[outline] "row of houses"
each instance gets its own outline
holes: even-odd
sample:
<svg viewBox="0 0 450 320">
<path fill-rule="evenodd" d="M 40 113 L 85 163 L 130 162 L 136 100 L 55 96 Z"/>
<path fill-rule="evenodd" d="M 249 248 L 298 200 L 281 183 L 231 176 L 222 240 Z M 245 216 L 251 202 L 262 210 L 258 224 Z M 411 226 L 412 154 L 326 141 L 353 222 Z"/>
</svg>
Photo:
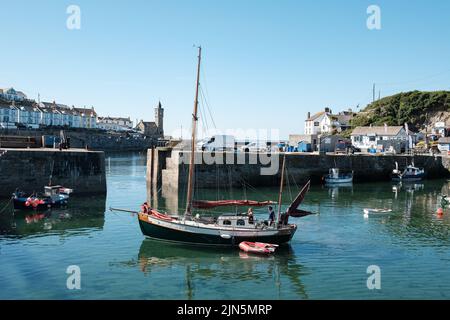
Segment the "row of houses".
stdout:
<svg viewBox="0 0 450 320">
<path fill-rule="evenodd" d="M 31 128 L 35 129 L 44 126 L 62 126 L 74 128 L 97 128 L 97 114 L 93 108 L 77 108 L 55 103 L 43 102 L 38 103 L 32 100 L 10 101 L 0 99 L 0 128 L 7 129 L 11 129 L 21 127 Z"/>
<path fill-rule="evenodd" d="M 305 121 L 304 134 L 291 134 L 289 140 L 289 144 L 295 146 L 299 146 L 299 149 L 306 150 L 316 151 L 324 145 L 329 149 L 333 149 L 336 142 L 342 141 L 346 141 L 358 149 L 367 150 L 381 148 L 393 148 L 398 151 L 402 151 L 412 147 L 420 140 L 424 138 L 420 133 L 413 133 L 405 126 L 372 126 L 352 128 L 351 121 L 357 113 L 350 109 L 334 114 L 330 108 L 325 108 L 324 110 L 313 115 L 312 116 L 309 112 Z M 339 134 L 349 130 L 352 131 L 350 139 L 344 137 Z"/>
<path fill-rule="evenodd" d="M 37 102 L 28 98 L 23 92 L 17 91 L 13 88 L 0 89 L 0 129 L 16 129 L 21 127 L 35 129 L 42 127 L 57 127 L 99 129 L 107 131 L 134 131 L 147 136 L 151 136 L 157 138 L 164 136 L 163 122 L 164 120 L 164 110 L 162 107 L 161 102 L 154 108 L 155 120 L 147 122 L 142 120 L 134 127 L 130 117 L 126 118 L 120 117 L 102 117 L 98 116 L 94 108 L 82 108 L 72 107 L 54 102 Z"/>
</svg>

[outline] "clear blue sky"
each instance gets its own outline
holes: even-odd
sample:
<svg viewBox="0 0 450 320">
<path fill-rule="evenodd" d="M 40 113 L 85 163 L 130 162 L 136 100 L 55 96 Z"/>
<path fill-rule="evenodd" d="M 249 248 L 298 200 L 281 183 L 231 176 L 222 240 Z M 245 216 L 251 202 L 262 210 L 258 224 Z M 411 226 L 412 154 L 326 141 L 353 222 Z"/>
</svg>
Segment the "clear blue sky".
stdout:
<svg viewBox="0 0 450 320">
<path fill-rule="evenodd" d="M 166 133 L 170 134 L 182 125 L 189 129 L 195 82 L 196 52 L 192 45 L 201 44 L 204 49 L 204 77 L 202 82 L 207 92 L 214 119 L 218 128 L 280 128 L 282 136 L 302 132 L 306 113 L 319 111 L 328 106 L 337 111 L 358 105 L 365 106 L 372 98 L 372 83 L 377 83 L 382 96 L 413 89 L 428 90 L 450 90 L 450 1 L 362 0 L 329 1 L 207 0 L 154 1 L 46 0 L 35 1 L 21 0 L 9 1 L 0 0 L 1 60 L 0 87 L 12 86 L 35 98 L 39 92 L 42 99 L 81 106 L 94 106 L 101 115 L 129 116 L 133 119 L 153 120 L 153 108 L 160 98 L 166 110 Z M 382 30 L 371 31 L 366 28 L 366 9 L 371 3 L 381 7 Z M 66 9 L 72 3 L 81 7 L 81 30 L 70 31 L 66 27 Z"/>
</svg>

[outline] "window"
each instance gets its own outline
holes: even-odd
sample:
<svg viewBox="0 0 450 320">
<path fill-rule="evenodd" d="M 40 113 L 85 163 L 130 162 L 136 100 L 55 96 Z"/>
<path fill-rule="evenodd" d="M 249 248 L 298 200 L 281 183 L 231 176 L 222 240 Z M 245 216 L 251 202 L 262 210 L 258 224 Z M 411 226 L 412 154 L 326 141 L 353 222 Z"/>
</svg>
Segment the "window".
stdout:
<svg viewBox="0 0 450 320">
<path fill-rule="evenodd" d="M 231 221 L 229 220 L 223 220 L 223 225 L 231 225 Z"/>
<path fill-rule="evenodd" d="M 245 221 L 243 219 L 239 219 L 238 221 L 237 219 L 237 225 L 240 226 L 245 226 Z"/>
<path fill-rule="evenodd" d="M 369 141 L 374 142 L 376 140 L 375 137 L 376 136 L 371 136 L 370 138 L 369 136 Z"/>
<path fill-rule="evenodd" d="M 318 127 L 319 125 L 320 127 L 320 123 L 318 122 L 314 122 L 314 126 Z"/>
</svg>

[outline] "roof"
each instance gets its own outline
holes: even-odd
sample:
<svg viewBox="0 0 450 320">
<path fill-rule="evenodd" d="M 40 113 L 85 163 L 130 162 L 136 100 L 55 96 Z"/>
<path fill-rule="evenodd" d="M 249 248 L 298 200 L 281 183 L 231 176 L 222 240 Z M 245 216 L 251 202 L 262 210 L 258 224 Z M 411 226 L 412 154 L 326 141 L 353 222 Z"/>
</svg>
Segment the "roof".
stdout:
<svg viewBox="0 0 450 320">
<path fill-rule="evenodd" d="M 356 127 L 353 131 L 351 135 L 353 136 L 358 135 L 368 135 L 387 136 L 395 136 L 399 134 L 402 129 L 404 129 L 403 126 L 373 126 L 371 127 Z"/>
<path fill-rule="evenodd" d="M 97 116 L 97 114 L 93 108 L 73 108 L 78 112 L 84 114 L 88 116 L 92 116 L 93 117 Z"/>
<path fill-rule="evenodd" d="M 339 114 L 334 116 L 341 126 L 342 125 L 346 126 L 350 126 L 350 121 L 353 117 L 353 114 Z"/>
<path fill-rule="evenodd" d="M 137 126 L 140 126 L 138 125 L 143 124 L 145 129 L 156 128 L 157 126 L 155 122 L 150 122 L 140 121 Z"/>
<path fill-rule="evenodd" d="M 327 113 L 324 111 L 320 111 L 322 112 L 319 112 L 313 115 L 308 119 L 306 120 L 309 121 L 313 121 L 317 119 L 323 115 Z"/>
<path fill-rule="evenodd" d="M 60 111 L 56 108 L 56 104 L 47 102 L 41 102 L 39 106 L 42 112 L 47 113 L 60 113 Z"/>
<path fill-rule="evenodd" d="M 450 144 L 450 137 L 441 137 L 438 141 L 438 143 L 443 144 Z"/>
<path fill-rule="evenodd" d="M 105 117 L 98 117 L 99 122 L 100 121 L 104 120 L 108 120 L 125 121 L 131 121 L 130 117 L 127 118 L 123 117 L 112 117 L 109 116 Z"/>
</svg>

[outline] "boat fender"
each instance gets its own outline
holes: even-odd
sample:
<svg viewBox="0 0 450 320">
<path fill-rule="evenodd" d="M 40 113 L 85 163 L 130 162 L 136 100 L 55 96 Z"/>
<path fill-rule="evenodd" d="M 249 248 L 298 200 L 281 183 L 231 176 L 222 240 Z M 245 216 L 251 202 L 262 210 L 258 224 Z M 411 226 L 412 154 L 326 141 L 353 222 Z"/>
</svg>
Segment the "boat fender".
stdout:
<svg viewBox="0 0 450 320">
<path fill-rule="evenodd" d="M 231 236 L 228 234 L 221 234 L 221 236 L 220 234 L 221 238 L 226 239 L 231 239 Z"/>
<path fill-rule="evenodd" d="M 28 200 L 25 202 L 25 206 L 28 207 L 30 206 L 30 202 Z"/>
</svg>

